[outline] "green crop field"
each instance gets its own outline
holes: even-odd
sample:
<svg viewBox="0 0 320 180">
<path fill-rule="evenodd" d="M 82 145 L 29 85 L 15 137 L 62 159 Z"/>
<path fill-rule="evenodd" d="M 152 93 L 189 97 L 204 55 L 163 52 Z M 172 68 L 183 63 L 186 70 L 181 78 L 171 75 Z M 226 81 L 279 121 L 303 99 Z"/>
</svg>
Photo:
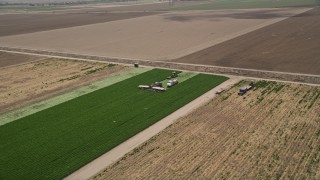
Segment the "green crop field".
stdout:
<svg viewBox="0 0 320 180">
<path fill-rule="evenodd" d="M 204 4 L 195 5 L 187 6 L 182 7 L 172 8 L 172 10 L 204 10 L 223 9 L 239 9 L 260 8 L 272 8 L 289 7 L 293 7 L 312 6 L 316 6 L 320 5 L 320 0 L 217 0 L 212 2 Z"/>
<path fill-rule="evenodd" d="M 226 77 L 199 74 L 170 89 L 164 93 L 158 93 L 140 90 L 136 87 L 140 84 L 148 84 L 157 81 L 161 81 L 171 74 L 171 71 L 155 69 L 136 76 L 66 102 L 20 119 L 4 125 L 0 127 L 0 179 L 60 179 L 68 175 L 142 130 L 168 115 L 192 100 L 226 80 Z"/>
</svg>

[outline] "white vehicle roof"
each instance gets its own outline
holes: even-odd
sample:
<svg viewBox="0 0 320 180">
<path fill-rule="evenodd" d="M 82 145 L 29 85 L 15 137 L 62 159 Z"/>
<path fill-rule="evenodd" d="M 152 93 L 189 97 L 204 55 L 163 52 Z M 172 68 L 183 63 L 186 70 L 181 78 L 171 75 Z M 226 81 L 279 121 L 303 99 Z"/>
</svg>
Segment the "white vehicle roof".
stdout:
<svg viewBox="0 0 320 180">
<path fill-rule="evenodd" d="M 152 87 L 152 89 L 164 91 L 162 90 L 166 90 L 164 88 L 160 87 Z"/>
<path fill-rule="evenodd" d="M 140 85 L 137 87 L 150 87 L 147 85 Z"/>
</svg>

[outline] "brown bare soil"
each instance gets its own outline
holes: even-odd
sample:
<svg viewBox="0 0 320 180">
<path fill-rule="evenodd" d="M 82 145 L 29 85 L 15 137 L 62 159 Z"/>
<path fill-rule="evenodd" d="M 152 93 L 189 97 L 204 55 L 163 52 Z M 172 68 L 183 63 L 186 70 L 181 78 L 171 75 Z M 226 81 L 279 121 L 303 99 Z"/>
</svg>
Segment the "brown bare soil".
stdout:
<svg viewBox="0 0 320 180">
<path fill-rule="evenodd" d="M 103 5 L 95 6 L 93 7 L 97 10 L 105 10 L 109 12 L 116 12 L 135 11 L 166 11 L 170 9 L 171 8 L 169 4 L 169 2 L 165 2 L 161 3 L 151 3 L 139 4 L 135 4 L 119 6 L 115 6 L 103 7 Z M 207 0 L 192 0 L 190 1 L 177 1 L 175 2 L 173 7 L 177 7 L 186 6 L 197 4 L 206 3 L 211 2 Z M 108 4 L 105 5 L 108 6 Z"/>
<path fill-rule="evenodd" d="M 209 103 L 193 112 L 186 117 L 182 118 L 140 147 L 132 151 L 119 161 L 109 167 L 93 179 L 280 179 L 320 179 L 320 88 L 312 86 L 271 82 L 263 82 L 255 89 L 243 96 L 237 96 L 238 88 L 249 82 L 242 82 L 214 99 Z"/>
<path fill-rule="evenodd" d="M 61 7 L 60 6 L 57 10 L 54 5 L 50 10 L 50 7 L 41 9 L 42 8 L 38 8 L 34 9 L 26 7 L 26 8 L 19 7 L 0 8 L 0 14 L 18 13 L 22 14 L 27 13 L 67 13 L 71 12 L 75 13 L 92 12 L 128 12 L 139 11 L 143 12 L 148 11 L 166 11 L 173 7 L 190 6 L 190 5 L 201 4 L 211 2 L 208 0 L 191 0 L 189 1 L 176 1 L 173 6 L 170 6 L 169 2 L 160 1 L 158 2 L 135 2 L 135 1 L 104 3 L 83 4 L 73 5 L 68 5 Z"/>
<path fill-rule="evenodd" d="M 42 57 L 27 55 L 17 54 L 13 53 L 9 53 L 0 51 L 0 68 L 2 67 L 9 66 L 13 65 L 27 62 L 31 61 L 35 61 L 43 59 Z"/>
<path fill-rule="evenodd" d="M 133 18 L 163 13 L 159 11 L 162 11 L 170 9 L 169 3 L 163 2 L 165 3 L 128 4 L 121 3 L 93 4 L 65 7 L 65 9 L 58 10 L 54 10 L 47 12 L 35 12 L 21 13 L 19 9 L 16 10 L 15 14 L 2 14 L 0 9 L 0 37 L 3 36 L 13 35 L 36 32 L 71 27 L 113 21 Z M 189 5 L 208 2 L 204 0 L 205 1 L 179 1 L 175 3 L 174 7 L 188 6 Z"/>
<path fill-rule="evenodd" d="M 52 13 L 54 14 L 46 13 L 20 14 L 12 14 L 0 15 L 0 36 L 4 36 L 20 34 L 36 32 L 56 29 L 65 28 L 84 25 L 91 24 L 127 19 L 157 14 L 161 12 L 130 12 L 110 13 L 106 11 L 102 11 L 98 9 L 94 11 L 93 10 L 86 12 L 87 11 L 76 13 Z"/>
<path fill-rule="evenodd" d="M 126 69 L 127 67 L 115 65 L 109 66 L 107 65 L 109 64 L 89 62 L 70 60 L 65 60 L 50 58 L 48 58 L 43 60 L 4 68 L 0 69 L 0 113 L 1 113 L 50 97 L 89 83 L 108 76 L 112 74 Z"/>
<path fill-rule="evenodd" d="M 135 59 L 158 60 L 169 60 L 173 58 L 181 57 L 233 38 L 268 25 L 301 12 L 305 11 L 310 8 L 280 8 L 278 9 L 253 9 L 205 11 L 191 11 L 173 12 L 118 21 L 66 28 L 12 36 L 0 37 L 0 46 L 12 47 L 30 49 L 90 55 Z"/>
<path fill-rule="evenodd" d="M 307 12 L 263 28 L 233 39 L 192 54 L 172 61 L 179 62 L 220 66 L 243 68 L 264 70 L 311 74 L 320 75 L 320 8 L 316 8 Z"/>
</svg>

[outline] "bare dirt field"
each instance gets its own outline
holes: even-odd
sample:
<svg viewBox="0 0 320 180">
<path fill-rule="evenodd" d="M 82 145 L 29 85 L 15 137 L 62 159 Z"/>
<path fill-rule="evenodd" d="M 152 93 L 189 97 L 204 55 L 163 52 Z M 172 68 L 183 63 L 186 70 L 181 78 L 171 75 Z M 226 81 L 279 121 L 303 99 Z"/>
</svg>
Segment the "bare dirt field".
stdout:
<svg viewBox="0 0 320 180">
<path fill-rule="evenodd" d="M 125 20 L 61 29 L 20 35 L 3 37 L 0 38 L 0 46 L 5 46 L 32 49 L 44 50 L 73 53 L 125 58 L 136 59 L 165 60 L 180 57 L 203 49 L 268 25 L 307 10 L 306 8 L 286 8 L 284 9 L 266 9 L 234 10 L 200 11 L 174 12 Z"/>
<path fill-rule="evenodd" d="M 56 3 L 71 2 L 83 2 L 94 1 L 92 0 L 67 0 L 69 1 L 63 0 L 22 0 L 24 1 L 18 0 L 2 0 L 2 1 L 10 3 Z"/>
<path fill-rule="evenodd" d="M 102 63 L 87 62 L 71 60 L 65 60 L 50 58 L 42 59 L 44 60 L 13 66 L 7 67 L 0 69 L 0 113 L 1 113 L 53 96 L 67 91 L 106 77 L 114 73 L 127 69 L 127 67 L 115 65 L 110 65 Z"/>
<path fill-rule="evenodd" d="M 181 119 L 148 141 L 143 145 L 129 153 L 119 161 L 110 166 L 93 179 L 227 179 L 320 179 L 320 87 L 262 81 L 257 84 L 257 88 L 242 96 L 237 95 L 239 84 L 214 99 L 209 103 Z M 242 86 L 247 83 L 242 82 Z"/>
<path fill-rule="evenodd" d="M 8 53 L 0 51 L 0 68 L 2 67 L 9 66 L 13 65 L 27 62 L 31 61 L 35 61 L 43 59 L 43 57 L 25 55 L 12 53 Z"/>
<path fill-rule="evenodd" d="M 274 24 L 233 39 L 181 58 L 174 60 L 176 62 L 210 65 L 265 70 L 290 72 L 320 75 L 320 69 L 320 8 L 316 8 L 307 12 Z"/>
<path fill-rule="evenodd" d="M 100 23 L 119 20 L 133 18 L 150 15 L 158 14 L 161 12 L 127 12 L 111 13 L 104 11 L 87 11 L 89 12 L 73 13 L 45 13 L 23 14 L 12 14 L 0 15 L 0 36 L 5 36 L 36 32 L 56 29 L 65 28 L 84 25 L 91 24 Z"/>
<path fill-rule="evenodd" d="M 170 1 L 150 1 L 138 1 L 108 2 L 104 3 L 104 2 L 99 3 L 77 4 L 62 5 L 40 6 L 18 5 L 9 5 L 0 7 L 0 14 L 7 14 L 18 13 L 22 14 L 27 13 L 51 13 L 72 12 L 77 13 L 97 11 L 117 12 L 142 11 L 167 11 L 172 8 L 181 7 L 199 4 L 202 4 L 210 2 L 209 0 L 200 0 L 180 1 L 176 1 L 173 5 L 168 2 Z"/>
<path fill-rule="evenodd" d="M 92 12 L 99 11 L 112 12 L 147 11 L 167 11 L 171 8 L 181 7 L 186 6 L 211 2 L 208 0 L 191 0 L 189 1 L 177 1 L 172 5 L 167 1 L 136 1 L 118 2 L 98 3 L 80 4 L 60 6 L 46 6 L 42 7 L 37 6 L 33 7 L 27 6 L 6 6 L 0 7 L 0 14 L 15 13 L 33 13 L 46 12 L 53 13 L 70 12 L 77 13 Z"/>
<path fill-rule="evenodd" d="M 152 3 L 131 3 L 110 3 L 90 4 L 75 6 L 67 6 L 58 10 L 50 10 L 38 12 L 37 11 L 24 13 L 23 8 L 14 10 L 14 7 L 11 11 L 16 13 L 1 13 L 7 9 L 0 9 L 0 36 L 4 36 L 13 35 L 36 32 L 71 27 L 91 24 L 107 22 L 113 21 L 133 18 L 163 13 L 159 11 L 168 10 L 170 7 L 168 2 Z M 182 2 L 176 2 L 174 7 L 178 7 L 206 2 L 206 1 L 187 1 Z"/>
<path fill-rule="evenodd" d="M 104 10 L 110 12 L 114 12 L 133 11 L 168 11 L 170 8 L 175 7 L 180 7 L 198 4 L 207 3 L 211 1 L 205 0 L 191 0 L 189 1 L 176 1 L 173 6 L 170 6 L 169 1 L 165 2 L 148 3 L 144 3 L 138 4 L 140 3 L 134 4 L 133 5 L 131 1 L 131 4 L 121 3 L 113 3 L 110 5 L 105 3 L 105 7 L 103 4 L 96 5 L 90 6 L 92 5 L 85 5 L 84 8 L 88 8 L 98 10 Z M 116 5 L 111 5 L 113 4 L 115 4 Z"/>
</svg>

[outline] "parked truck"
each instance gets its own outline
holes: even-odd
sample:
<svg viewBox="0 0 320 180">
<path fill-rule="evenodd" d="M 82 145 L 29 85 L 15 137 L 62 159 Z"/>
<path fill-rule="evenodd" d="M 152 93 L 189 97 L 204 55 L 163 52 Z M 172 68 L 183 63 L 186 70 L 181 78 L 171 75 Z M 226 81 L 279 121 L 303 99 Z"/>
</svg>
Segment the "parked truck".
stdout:
<svg viewBox="0 0 320 180">
<path fill-rule="evenodd" d="M 238 95 L 242 96 L 242 95 L 246 94 L 249 90 L 253 89 L 255 84 L 254 83 L 252 80 L 248 86 L 241 87 L 239 90 Z"/>
<path fill-rule="evenodd" d="M 171 87 L 177 84 L 178 84 L 178 80 L 176 79 L 172 80 L 169 80 L 167 84 L 167 87 Z"/>
</svg>

